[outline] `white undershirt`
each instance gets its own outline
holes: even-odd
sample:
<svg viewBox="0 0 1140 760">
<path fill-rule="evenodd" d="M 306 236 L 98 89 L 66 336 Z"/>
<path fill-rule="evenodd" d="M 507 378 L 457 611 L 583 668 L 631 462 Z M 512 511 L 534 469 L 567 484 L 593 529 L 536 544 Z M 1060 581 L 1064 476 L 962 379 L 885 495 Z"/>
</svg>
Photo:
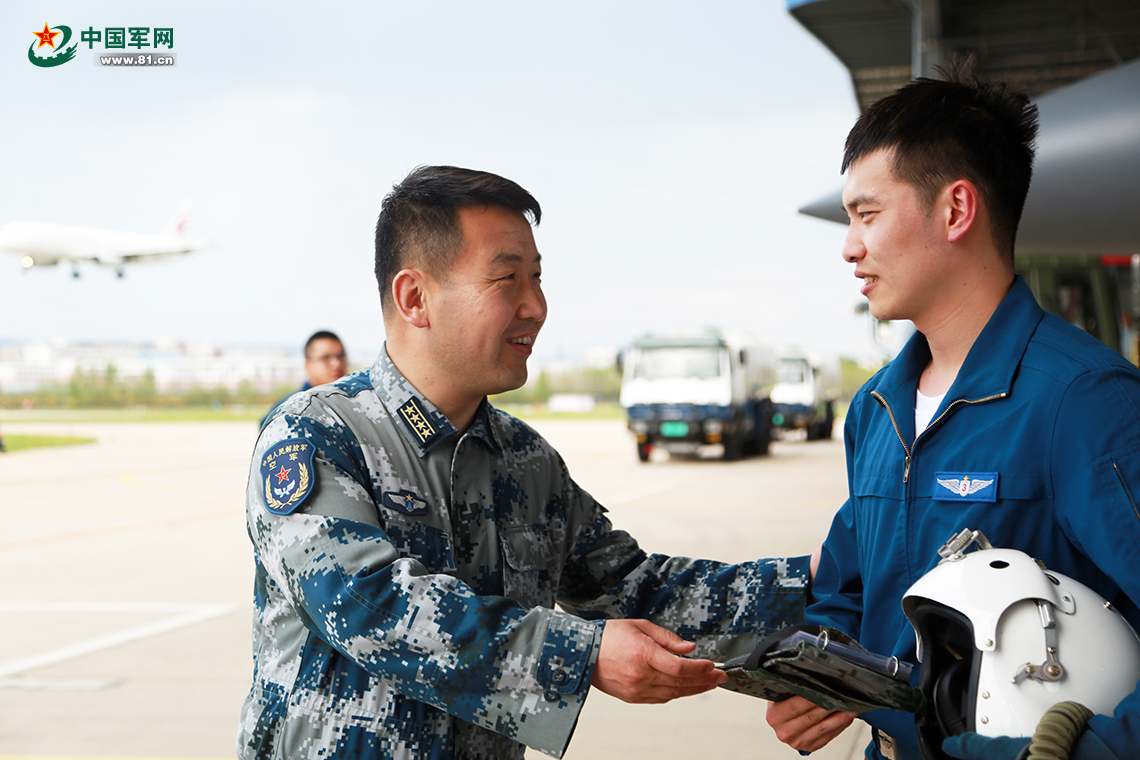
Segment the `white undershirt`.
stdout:
<svg viewBox="0 0 1140 760">
<path fill-rule="evenodd" d="M 916 390 L 915 417 L 915 437 L 924 431 L 934 417 L 935 413 L 945 397 L 945 393 L 935 397 L 929 397 Z"/>
</svg>

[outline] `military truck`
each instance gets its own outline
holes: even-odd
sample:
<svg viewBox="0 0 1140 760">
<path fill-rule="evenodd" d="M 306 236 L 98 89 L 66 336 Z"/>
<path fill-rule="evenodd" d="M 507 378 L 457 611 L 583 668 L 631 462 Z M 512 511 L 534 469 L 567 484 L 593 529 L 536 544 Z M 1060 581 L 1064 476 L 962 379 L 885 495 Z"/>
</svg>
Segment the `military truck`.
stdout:
<svg viewBox="0 0 1140 760">
<path fill-rule="evenodd" d="M 773 427 L 779 431 L 804 430 L 808 440 L 823 440 L 832 438 L 834 418 L 834 405 L 840 391 L 840 372 L 838 360 L 825 359 L 816 354 L 798 349 L 784 349 L 779 352 L 776 371 L 776 382 L 769 395 L 774 406 Z"/>
<path fill-rule="evenodd" d="M 628 428 L 635 435 L 639 460 L 648 462 L 654 446 L 675 453 L 694 453 L 702 445 L 721 444 L 725 460 L 733 460 L 747 454 L 767 454 L 772 432 L 772 404 L 767 394 L 775 378 L 775 353 L 746 334 L 709 330 L 696 333 L 666 336 L 648 335 L 636 341 L 623 353 L 620 401 L 628 416 Z"/>
</svg>

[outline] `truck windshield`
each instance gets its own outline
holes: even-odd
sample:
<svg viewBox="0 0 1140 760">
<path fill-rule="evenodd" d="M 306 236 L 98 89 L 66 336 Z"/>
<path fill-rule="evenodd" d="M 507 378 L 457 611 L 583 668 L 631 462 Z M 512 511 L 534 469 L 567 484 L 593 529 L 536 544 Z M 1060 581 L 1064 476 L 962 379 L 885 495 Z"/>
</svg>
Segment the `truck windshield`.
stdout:
<svg viewBox="0 0 1140 760">
<path fill-rule="evenodd" d="M 792 384 L 801 384 L 805 382 L 805 366 L 803 362 L 799 360 L 783 360 L 779 362 L 777 369 L 777 382 Z"/>
<path fill-rule="evenodd" d="M 705 379 L 719 377 L 720 373 L 720 349 L 716 347 L 661 347 L 661 348 L 640 348 L 633 369 L 633 377 L 647 379 L 688 378 Z"/>
</svg>

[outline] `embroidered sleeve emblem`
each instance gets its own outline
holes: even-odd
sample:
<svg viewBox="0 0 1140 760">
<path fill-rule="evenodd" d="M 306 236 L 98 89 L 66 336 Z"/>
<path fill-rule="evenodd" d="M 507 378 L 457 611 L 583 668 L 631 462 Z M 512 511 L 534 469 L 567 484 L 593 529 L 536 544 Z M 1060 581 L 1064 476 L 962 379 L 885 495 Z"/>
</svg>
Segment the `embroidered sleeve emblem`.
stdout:
<svg viewBox="0 0 1140 760">
<path fill-rule="evenodd" d="M 306 439 L 293 438 L 282 441 L 271 447 L 262 457 L 261 470 L 266 508 L 272 513 L 280 515 L 290 514 L 299 508 L 312 491 L 315 484 L 315 472 L 312 463 L 315 452 L 313 445 Z"/>
</svg>

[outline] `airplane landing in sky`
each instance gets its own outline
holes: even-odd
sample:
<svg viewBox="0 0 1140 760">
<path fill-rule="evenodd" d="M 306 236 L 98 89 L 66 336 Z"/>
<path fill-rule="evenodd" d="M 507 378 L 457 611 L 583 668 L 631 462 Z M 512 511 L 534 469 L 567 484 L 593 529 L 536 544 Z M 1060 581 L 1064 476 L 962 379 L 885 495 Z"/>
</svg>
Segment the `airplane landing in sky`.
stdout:
<svg viewBox="0 0 1140 760">
<path fill-rule="evenodd" d="M 180 208 L 168 225 L 160 233 L 138 233 L 26 221 L 12 222 L 0 229 L 0 249 L 18 254 L 25 270 L 37 266 L 52 266 L 64 261 L 71 262 L 75 278 L 79 276 L 78 266 L 79 262 L 91 262 L 115 269 L 118 276 L 123 277 L 125 265 L 154 261 L 174 256 L 191 253 L 209 245 L 211 241 L 186 237 L 184 229 L 192 207 L 188 200 Z"/>
</svg>

